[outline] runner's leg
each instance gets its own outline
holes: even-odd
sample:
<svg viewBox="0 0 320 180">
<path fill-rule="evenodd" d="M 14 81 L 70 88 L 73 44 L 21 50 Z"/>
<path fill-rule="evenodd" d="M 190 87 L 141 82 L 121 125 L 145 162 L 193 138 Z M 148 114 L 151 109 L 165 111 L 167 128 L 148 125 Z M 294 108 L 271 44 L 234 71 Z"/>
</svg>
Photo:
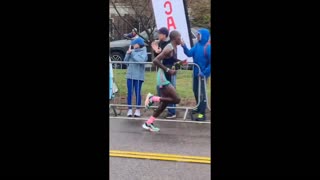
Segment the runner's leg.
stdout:
<svg viewBox="0 0 320 180">
<path fill-rule="evenodd" d="M 168 104 L 168 103 L 177 104 L 180 102 L 180 99 L 176 93 L 175 89 L 170 83 L 169 85 L 165 86 L 162 88 L 160 90 L 163 97 L 155 96 L 150 97 L 150 100 L 151 98 L 153 102 L 160 102 L 158 109 L 154 112 L 153 116 L 150 117 L 146 123 L 144 123 L 142 127 L 151 131 L 159 131 L 160 129 L 153 125 L 153 123 L 158 116 L 164 111 Z"/>
<path fill-rule="evenodd" d="M 170 84 L 168 85 L 163 87 L 160 91 L 162 95 L 161 97 L 157 96 L 153 96 L 149 97 L 151 98 L 153 102 L 165 102 L 173 104 L 179 104 L 181 99 L 178 96 L 174 87 Z"/>
</svg>

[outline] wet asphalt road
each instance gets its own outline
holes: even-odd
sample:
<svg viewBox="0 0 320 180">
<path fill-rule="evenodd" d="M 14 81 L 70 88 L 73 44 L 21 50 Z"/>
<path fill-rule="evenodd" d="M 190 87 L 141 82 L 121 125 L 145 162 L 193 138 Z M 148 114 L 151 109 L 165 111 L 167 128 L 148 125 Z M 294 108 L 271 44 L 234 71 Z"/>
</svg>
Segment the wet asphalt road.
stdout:
<svg viewBox="0 0 320 180">
<path fill-rule="evenodd" d="M 156 121 L 155 124 L 160 128 L 160 132 L 156 133 L 144 130 L 141 126 L 144 121 L 140 120 L 114 119 L 110 118 L 110 138 L 109 143 L 110 150 L 130 151 L 141 152 L 148 152 L 170 154 L 193 156 L 200 156 L 211 157 L 210 146 L 211 146 L 210 141 L 211 135 L 210 124 L 180 123 L 182 122 L 164 122 Z M 110 179 L 113 180 L 147 180 L 160 179 L 177 180 L 181 179 L 188 180 L 203 180 L 210 179 L 210 164 L 186 163 L 182 162 L 164 161 L 141 159 L 126 158 L 110 157 Z"/>
</svg>

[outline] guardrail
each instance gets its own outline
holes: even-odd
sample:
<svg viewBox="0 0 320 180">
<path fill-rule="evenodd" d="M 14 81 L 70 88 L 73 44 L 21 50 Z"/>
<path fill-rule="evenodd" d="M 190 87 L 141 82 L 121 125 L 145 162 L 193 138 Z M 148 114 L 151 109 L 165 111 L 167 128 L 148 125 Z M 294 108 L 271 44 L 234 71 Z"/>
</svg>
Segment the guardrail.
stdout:
<svg viewBox="0 0 320 180">
<path fill-rule="evenodd" d="M 110 61 L 110 66 L 113 67 L 113 79 L 118 86 L 118 91 L 115 95 L 110 101 L 109 108 L 112 108 L 116 117 L 117 115 L 115 107 L 123 107 L 142 108 L 145 106 L 141 105 L 129 105 L 125 102 L 121 102 L 121 100 L 126 99 L 127 95 L 127 89 L 126 84 L 127 86 L 126 77 L 126 69 L 121 68 L 123 65 L 134 64 L 142 64 L 149 65 L 149 67 L 154 64 L 151 62 L 142 62 L 114 61 Z M 200 69 L 198 65 L 194 63 L 188 63 L 187 67 L 181 68 L 177 70 L 177 74 L 173 77 L 176 81 L 177 84 L 176 89 L 177 93 L 180 94 L 187 90 L 192 89 L 193 83 L 193 71 L 188 70 L 188 66 L 194 66 Z M 150 67 L 150 71 L 145 71 L 145 80 L 142 85 L 141 92 L 142 95 L 146 94 L 151 91 L 152 92 L 156 92 L 156 81 L 157 68 L 153 72 Z M 204 83 L 205 95 L 207 100 L 206 105 L 209 111 L 212 111 L 208 103 L 208 96 L 206 79 L 202 82 L 199 76 L 198 95 L 199 100 L 196 104 L 194 96 L 192 96 L 194 106 L 185 106 L 167 107 L 167 109 L 186 109 L 182 120 L 186 120 L 187 114 L 190 109 L 194 109 L 198 107 L 200 103 L 201 83 Z M 150 108 L 154 109 L 159 106 L 151 106 Z M 183 101 L 185 97 L 179 95 L 181 99 Z M 143 103 L 144 98 L 141 96 L 141 100 Z M 189 92 L 193 94 L 192 90 Z M 188 87 L 189 84 L 192 87 Z M 152 94 L 158 94 L 154 93 Z"/>
</svg>

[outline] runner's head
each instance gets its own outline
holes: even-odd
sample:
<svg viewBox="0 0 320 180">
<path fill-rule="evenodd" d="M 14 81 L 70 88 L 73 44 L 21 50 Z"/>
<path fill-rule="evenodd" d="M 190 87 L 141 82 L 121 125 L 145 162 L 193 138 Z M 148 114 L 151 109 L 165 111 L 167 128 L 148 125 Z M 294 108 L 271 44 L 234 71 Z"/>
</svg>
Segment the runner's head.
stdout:
<svg viewBox="0 0 320 180">
<path fill-rule="evenodd" d="M 182 44 L 181 43 L 181 35 L 178 31 L 174 30 L 172 31 L 171 31 L 169 36 L 171 41 L 172 42 L 173 42 L 178 45 Z"/>
<path fill-rule="evenodd" d="M 159 40 L 163 41 L 166 40 L 167 36 L 168 37 L 169 32 L 167 28 L 165 27 L 163 27 L 159 29 L 158 32 L 158 36 Z"/>
</svg>

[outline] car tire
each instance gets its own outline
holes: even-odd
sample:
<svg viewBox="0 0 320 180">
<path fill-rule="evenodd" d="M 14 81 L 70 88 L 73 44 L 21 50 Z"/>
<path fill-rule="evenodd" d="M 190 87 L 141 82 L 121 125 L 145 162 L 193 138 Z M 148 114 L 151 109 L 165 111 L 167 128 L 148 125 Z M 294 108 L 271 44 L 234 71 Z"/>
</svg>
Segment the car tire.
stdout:
<svg viewBox="0 0 320 180">
<path fill-rule="evenodd" d="M 124 53 L 122 53 L 118 51 L 113 51 L 115 52 L 111 52 L 111 61 L 124 61 Z M 126 69 L 127 66 L 124 64 L 114 64 L 111 66 L 115 69 Z"/>
</svg>

